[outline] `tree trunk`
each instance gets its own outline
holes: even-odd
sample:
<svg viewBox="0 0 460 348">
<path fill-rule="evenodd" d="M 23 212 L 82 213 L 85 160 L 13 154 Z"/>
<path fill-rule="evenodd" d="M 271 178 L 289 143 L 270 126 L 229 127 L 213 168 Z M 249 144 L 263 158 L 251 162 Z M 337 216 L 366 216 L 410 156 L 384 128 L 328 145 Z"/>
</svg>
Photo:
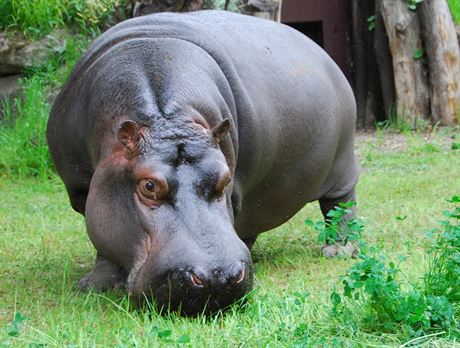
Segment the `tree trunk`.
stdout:
<svg viewBox="0 0 460 348">
<path fill-rule="evenodd" d="M 368 23 L 367 18 L 375 13 L 375 3 L 368 0 L 352 0 L 351 5 L 353 62 L 354 84 L 354 88 L 357 105 L 357 128 L 372 128 L 378 120 L 382 118 L 381 106 L 382 102 L 378 68 L 373 48 L 373 32 L 368 29 Z"/>
<path fill-rule="evenodd" d="M 392 115 L 391 113 L 396 104 L 394 77 L 391 54 L 389 48 L 388 38 L 386 34 L 381 11 L 381 7 L 379 3 L 382 0 L 377 0 L 375 8 L 375 18 L 374 41 L 374 50 L 379 73 L 382 94 L 384 114 L 384 118 L 390 120 Z"/>
<path fill-rule="evenodd" d="M 419 16 L 426 49 L 429 71 L 432 122 L 435 123 L 439 122 L 444 125 L 453 125 L 460 116 L 460 51 L 455 28 L 448 6 L 447 1 L 433 0 L 424 0 L 417 11 Z"/>
<path fill-rule="evenodd" d="M 364 128 L 373 128 L 378 121 L 385 117 L 383 111 L 382 91 L 380 81 L 379 71 L 374 50 L 374 34 L 372 30 L 369 30 L 369 24 L 367 19 L 372 15 L 375 14 L 375 1 L 364 1 L 363 11 L 365 22 L 363 34 L 364 38 L 366 57 L 366 86 L 367 92 L 366 107 L 366 111 L 364 123 Z"/>
<path fill-rule="evenodd" d="M 352 0 L 351 5 L 353 52 L 354 83 L 354 89 L 357 106 L 357 128 L 363 128 L 364 126 L 366 115 L 366 101 L 367 97 L 366 80 L 366 66 L 365 61 L 366 61 L 364 36 L 362 32 L 366 26 L 366 22 L 362 12 L 362 0 Z"/>
<path fill-rule="evenodd" d="M 403 119 L 414 127 L 417 125 L 417 121 L 428 117 L 429 113 L 429 95 L 428 82 L 423 64 L 422 59 L 415 59 L 415 55 L 419 55 L 423 47 L 420 32 L 420 27 L 416 13 L 409 10 L 408 5 L 406 0 L 381 0 L 379 1 L 386 30 L 389 40 L 390 49 L 392 57 L 395 82 L 397 109 L 397 115 L 399 119 Z"/>
</svg>

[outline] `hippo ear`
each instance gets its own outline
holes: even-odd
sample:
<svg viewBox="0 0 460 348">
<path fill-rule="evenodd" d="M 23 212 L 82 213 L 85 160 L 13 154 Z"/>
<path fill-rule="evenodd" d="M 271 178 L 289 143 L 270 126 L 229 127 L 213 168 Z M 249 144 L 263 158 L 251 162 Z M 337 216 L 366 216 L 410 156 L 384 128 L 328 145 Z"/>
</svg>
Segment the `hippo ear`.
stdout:
<svg viewBox="0 0 460 348">
<path fill-rule="evenodd" d="M 123 144 L 128 151 L 131 156 L 135 156 L 140 154 L 143 146 L 144 138 L 142 133 L 142 129 L 138 127 L 137 122 L 130 120 L 122 123 L 119 129 L 118 133 L 118 137 L 119 141 Z"/>
<path fill-rule="evenodd" d="M 218 143 L 223 140 L 224 136 L 225 137 L 229 131 L 230 127 L 230 122 L 228 118 L 226 119 L 224 119 L 221 123 L 211 129 L 214 139 L 215 137 L 216 142 Z"/>
</svg>

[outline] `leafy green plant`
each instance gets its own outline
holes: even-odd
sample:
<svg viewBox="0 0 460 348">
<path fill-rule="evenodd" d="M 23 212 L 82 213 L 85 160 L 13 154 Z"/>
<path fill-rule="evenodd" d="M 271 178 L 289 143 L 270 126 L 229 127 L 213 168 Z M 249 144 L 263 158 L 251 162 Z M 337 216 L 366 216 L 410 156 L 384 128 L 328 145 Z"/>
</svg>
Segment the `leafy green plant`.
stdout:
<svg viewBox="0 0 460 348">
<path fill-rule="evenodd" d="M 374 15 L 367 17 L 368 29 L 368 31 L 372 31 L 375 30 L 376 26 L 376 16 Z"/>
<path fill-rule="evenodd" d="M 13 319 L 6 329 L 7 333 L 7 335 L 11 337 L 15 337 L 19 335 L 21 330 L 20 329 L 20 324 L 27 318 L 18 312 L 16 312 Z"/>
<path fill-rule="evenodd" d="M 422 0 L 409 0 L 407 1 L 408 3 L 408 8 L 413 11 L 415 11 L 416 10 L 418 5 L 424 1 Z"/>
<path fill-rule="evenodd" d="M 404 257 L 400 257 L 397 263 L 388 260 L 386 256 L 375 248 L 367 248 L 361 243 L 360 261 L 352 266 L 341 278 L 342 292 L 334 291 L 331 295 L 334 316 L 345 321 L 352 322 L 359 319 L 353 312 L 360 312 L 364 323 L 393 333 L 398 327 L 402 327 L 413 336 L 417 336 L 433 330 L 451 328 L 455 320 L 455 310 L 460 301 L 460 196 L 454 196 L 448 201 L 456 205 L 453 210 L 444 212 L 447 219 L 440 222 L 443 231 L 431 231 L 437 236 L 428 250 L 430 256 L 428 271 L 424 274 L 423 288 L 416 284 L 402 284 L 398 278 Z"/>
<path fill-rule="evenodd" d="M 423 58 L 425 54 L 425 49 L 423 48 L 418 48 L 414 50 L 413 55 L 413 59 L 415 60 L 419 60 Z"/>
<path fill-rule="evenodd" d="M 436 234 L 436 237 L 428 251 L 429 253 L 429 263 L 428 270 L 424 278 L 425 289 L 426 293 L 440 296 L 444 296 L 453 303 L 460 303 L 460 203 L 460 196 L 454 196 L 448 201 L 456 205 L 452 211 L 445 211 L 444 214 L 447 219 L 440 222 L 442 231 L 431 231 L 431 235 Z"/>
<path fill-rule="evenodd" d="M 364 224 L 359 218 L 348 218 L 352 213 L 351 208 L 356 205 L 356 202 L 348 202 L 346 203 L 339 203 L 339 205 L 327 213 L 325 221 L 314 222 L 311 220 L 306 220 L 305 223 L 317 231 L 318 235 L 318 240 L 320 243 L 329 245 L 337 243 L 346 243 L 349 241 L 357 241 L 360 239 Z"/>
<path fill-rule="evenodd" d="M 156 326 L 154 325 L 149 329 L 148 334 L 150 336 L 155 336 L 163 343 L 167 343 L 171 344 L 175 343 L 179 345 L 191 343 L 191 340 L 188 334 L 183 334 L 177 337 L 174 337 L 173 332 L 171 329 L 160 329 Z"/>
<path fill-rule="evenodd" d="M 359 255 L 360 261 L 351 267 L 341 279 L 343 290 L 342 294 L 334 291 L 331 296 L 333 307 L 333 314 L 338 318 L 343 317 L 354 321 L 352 313 L 356 311 L 366 311 L 362 314 L 364 326 L 389 332 L 393 332 L 399 327 L 403 327 L 413 335 L 419 335 L 432 329 L 443 328 L 449 328 L 453 321 L 453 308 L 446 297 L 426 294 L 416 287 L 409 286 L 409 290 L 403 290 L 403 286 L 397 277 L 400 272 L 400 264 L 405 260 L 402 256 L 397 263 L 388 260 L 382 253 L 378 253 L 373 247 L 369 253 L 364 252 Z"/>
</svg>

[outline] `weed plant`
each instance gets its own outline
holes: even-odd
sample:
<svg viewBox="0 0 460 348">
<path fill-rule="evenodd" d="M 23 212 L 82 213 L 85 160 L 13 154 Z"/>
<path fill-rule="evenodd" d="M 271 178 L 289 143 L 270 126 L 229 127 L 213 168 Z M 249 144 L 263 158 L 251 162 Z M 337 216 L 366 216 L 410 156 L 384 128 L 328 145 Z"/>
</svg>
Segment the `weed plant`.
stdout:
<svg viewBox="0 0 460 348">
<path fill-rule="evenodd" d="M 369 331 L 380 330 L 384 332 L 394 332 L 402 330 L 411 336 L 417 337 L 438 330 L 449 330 L 454 327 L 455 319 L 455 308 L 459 308 L 460 293 L 460 207 L 456 206 L 454 210 L 443 213 L 448 219 L 441 222 L 442 231 L 432 231 L 432 235 L 437 232 L 437 237 L 429 249 L 430 259 L 428 269 L 424 276 L 424 286 L 410 283 L 404 284 L 397 278 L 401 271 L 401 264 L 406 258 L 400 256 L 397 263 L 390 260 L 380 251 L 373 247 L 367 248 L 364 242 L 361 242 L 361 251 L 359 255 L 359 261 L 351 267 L 341 279 L 342 289 L 341 293 L 334 291 L 331 296 L 333 307 L 332 312 L 336 319 L 353 327 L 362 327 Z M 449 202 L 456 204 L 460 202 L 460 196 L 454 196 Z M 332 216 L 344 216 L 339 207 Z M 364 227 L 360 225 L 359 235 Z"/>
<path fill-rule="evenodd" d="M 430 294 L 425 294 L 417 285 L 409 284 L 404 284 L 397 278 L 400 271 L 400 264 L 405 258 L 400 259 L 398 263 L 389 260 L 376 249 L 372 248 L 368 251 L 362 252 L 359 256 L 360 261 L 350 268 L 342 278 L 343 294 L 333 291 L 331 298 L 333 305 L 333 312 L 336 317 L 345 322 L 352 323 L 360 321 L 359 325 L 368 331 L 396 332 L 399 328 L 412 336 L 420 336 L 435 329 L 449 329 L 454 319 L 452 306 L 445 296 L 437 296 Z"/>
<path fill-rule="evenodd" d="M 425 293 L 440 296 L 444 296 L 452 303 L 460 305 L 460 204 L 460 196 L 454 196 L 449 201 L 457 206 L 451 211 L 445 211 L 444 214 L 447 219 L 440 222 L 442 229 L 431 231 L 430 236 L 437 235 L 428 251 L 429 255 L 429 266 L 424 278 Z"/>
<path fill-rule="evenodd" d="M 329 211 L 326 215 L 325 221 L 313 222 L 310 218 L 304 222 L 318 233 L 318 242 L 323 245 L 325 244 L 329 245 L 337 243 L 345 244 L 349 241 L 359 241 L 364 225 L 363 221 L 357 218 L 348 218 L 352 213 L 351 208 L 356 205 L 356 202 L 349 202 L 345 203 L 341 203 L 334 209 Z M 341 231 L 347 231 L 345 233 Z"/>
</svg>

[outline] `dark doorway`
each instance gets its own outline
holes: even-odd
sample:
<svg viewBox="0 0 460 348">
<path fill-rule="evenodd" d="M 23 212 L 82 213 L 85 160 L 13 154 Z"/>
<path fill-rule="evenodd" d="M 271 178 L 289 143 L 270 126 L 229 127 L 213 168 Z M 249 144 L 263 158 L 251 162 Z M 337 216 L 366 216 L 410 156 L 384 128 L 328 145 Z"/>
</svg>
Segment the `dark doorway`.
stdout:
<svg viewBox="0 0 460 348">
<path fill-rule="evenodd" d="M 324 48 L 323 30 L 322 26 L 322 22 L 318 21 L 319 22 L 298 22 L 286 23 L 286 24 L 295 29 L 301 32 L 308 37 L 314 41 L 319 45 Z"/>
<path fill-rule="evenodd" d="M 347 35 L 348 25 L 349 1 L 345 0 L 283 0 L 281 11 L 281 22 L 290 26 L 298 30 L 306 35 L 319 44 L 332 58 L 342 70 L 349 80 L 351 80 L 351 75 L 348 67 L 347 50 Z"/>
</svg>

